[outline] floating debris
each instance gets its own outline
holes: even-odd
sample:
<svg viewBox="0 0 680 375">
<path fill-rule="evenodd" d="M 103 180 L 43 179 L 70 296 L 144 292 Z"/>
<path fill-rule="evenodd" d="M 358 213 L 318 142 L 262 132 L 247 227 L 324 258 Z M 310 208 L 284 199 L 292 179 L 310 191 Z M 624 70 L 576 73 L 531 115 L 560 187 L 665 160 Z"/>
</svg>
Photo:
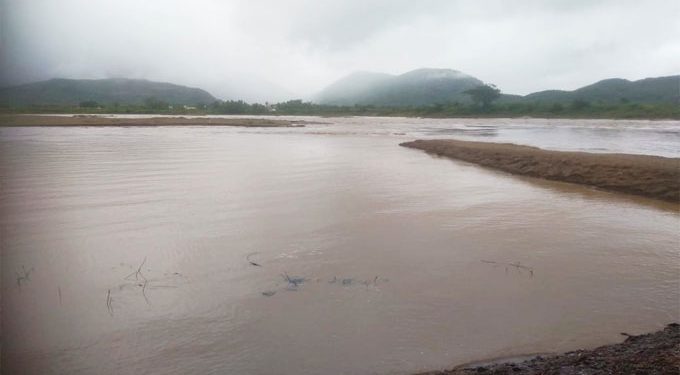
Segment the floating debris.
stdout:
<svg viewBox="0 0 680 375">
<path fill-rule="evenodd" d="M 118 285 L 114 292 L 124 292 L 131 289 L 138 290 L 146 304 L 151 306 L 151 301 L 147 292 L 149 290 L 168 288 L 176 288 L 179 286 L 173 284 L 186 279 L 184 275 L 178 272 L 164 272 L 160 278 L 152 278 L 147 276 L 146 271 L 151 272 L 151 268 L 144 268 L 148 258 L 145 257 L 141 263 L 134 269 L 132 265 L 121 263 L 120 264 L 135 270 L 123 278 L 123 283 Z M 111 315 L 113 315 L 113 305 L 112 307 L 113 295 L 110 288 L 107 294 L 107 307 Z M 61 293 L 60 288 L 58 293 Z"/>
<path fill-rule="evenodd" d="M 262 265 L 258 263 L 251 260 L 250 259 L 251 256 L 258 254 L 258 252 L 254 252 L 249 254 L 246 256 L 246 259 L 249 263 L 250 264 L 254 266 L 261 267 L 262 267 Z"/>
<path fill-rule="evenodd" d="M 296 288 L 307 280 L 303 277 L 290 277 L 285 271 L 283 275 L 282 275 L 289 285 L 287 286 L 291 287 Z"/>
<path fill-rule="evenodd" d="M 150 304 L 145 292 L 146 291 L 147 283 L 148 285 L 148 280 L 145 280 L 143 285 L 142 288 L 142 294 L 147 304 Z"/>
<path fill-rule="evenodd" d="M 286 272 L 280 275 L 286 283 L 284 287 L 278 290 L 297 291 L 301 285 L 306 282 L 326 283 L 330 285 L 338 285 L 349 289 L 360 285 L 366 287 L 367 290 L 370 287 L 376 287 L 376 291 L 379 282 L 387 282 L 390 280 L 376 275 L 375 277 L 367 279 L 362 279 L 351 277 L 342 277 L 334 276 L 330 279 L 318 278 L 309 278 L 298 276 L 291 276 Z M 273 295 L 278 291 L 274 290 L 268 290 L 270 291 L 261 292 L 261 294 L 268 297 Z"/>
<path fill-rule="evenodd" d="M 17 278 L 17 286 L 20 290 L 22 283 L 29 281 L 30 281 L 30 276 L 31 272 L 35 269 L 32 266 L 32 268 L 28 270 L 22 265 L 22 273 L 16 272 Z"/>
<path fill-rule="evenodd" d="M 519 263 L 521 262 L 509 263 L 497 262 L 495 261 L 481 260 L 482 263 L 492 264 L 505 266 L 505 270 L 507 274 L 508 268 L 509 267 L 513 267 L 519 271 L 525 270 L 529 272 L 531 278 L 532 277 L 534 276 L 534 271 L 532 267 L 526 266 Z"/>
<path fill-rule="evenodd" d="M 113 316 L 113 308 L 112 303 L 111 290 L 109 289 L 107 293 L 107 297 L 106 304 L 110 315 Z"/>
<path fill-rule="evenodd" d="M 146 256 L 135 272 L 133 272 L 124 278 L 126 280 L 130 280 L 130 279 L 133 275 L 135 278 L 135 280 L 139 280 L 140 276 L 143 280 L 147 280 L 146 279 L 142 273 L 142 268 L 144 265 L 147 259 Z"/>
</svg>

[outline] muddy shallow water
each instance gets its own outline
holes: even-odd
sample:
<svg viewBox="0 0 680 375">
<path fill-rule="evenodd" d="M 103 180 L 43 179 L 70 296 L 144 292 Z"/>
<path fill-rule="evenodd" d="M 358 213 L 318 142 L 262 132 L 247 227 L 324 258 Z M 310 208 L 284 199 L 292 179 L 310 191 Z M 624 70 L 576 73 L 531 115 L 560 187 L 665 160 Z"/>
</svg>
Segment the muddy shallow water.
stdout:
<svg viewBox="0 0 680 375">
<path fill-rule="evenodd" d="M 449 136 L 525 143 L 549 147 L 676 155 L 680 126 L 671 122 L 626 122 L 615 130 L 600 122 L 564 121 L 551 127 L 534 120 L 455 120 L 321 119 L 329 123 L 298 129 L 170 128 L 0 128 L 0 222 L 2 254 L 2 368 L 9 373 L 46 374 L 136 373 L 351 374 L 399 374 L 448 367 L 464 362 L 525 353 L 564 351 L 622 340 L 618 332 L 639 333 L 654 330 L 680 318 L 680 216 L 675 205 L 601 192 L 577 186 L 519 178 L 396 146 L 406 139 Z M 485 126 L 496 135 L 461 134 Z"/>
</svg>

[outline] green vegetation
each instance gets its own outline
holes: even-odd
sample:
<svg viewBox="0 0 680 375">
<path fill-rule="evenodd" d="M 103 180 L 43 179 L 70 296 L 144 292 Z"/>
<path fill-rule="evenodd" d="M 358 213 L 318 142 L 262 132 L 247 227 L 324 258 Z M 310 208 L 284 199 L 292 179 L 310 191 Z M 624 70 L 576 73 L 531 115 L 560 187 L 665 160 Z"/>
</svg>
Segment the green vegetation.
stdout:
<svg viewBox="0 0 680 375">
<path fill-rule="evenodd" d="M 298 101 L 291 101 L 275 105 L 277 114 L 298 115 L 347 116 L 399 116 L 451 118 L 460 117 L 519 117 L 562 118 L 606 118 L 629 119 L 680 119 L 680 106 L 673 104 L 649 104 L 627 103 L 608 104 L 599 102 L 595 103 L 579 100 L 565 105 L 558 103 L 545 104 L 531 103 L 522 103 L 490 104 L 486 107 L 472 104 L 453 103 L 449 104 L 437 104 L 426 106 L 402 107 L 385 107 L 366 105 L 344 106 L 336 106 L 320 105 Z"/>
<path fill-rule="evenodd" d="M 12 106 L 16 107 L 49 105 L 92 107 L 108 105 L 112 105 L 116 103 L 128 105 L 147 105 L 146 101 L 150 98 L 157 101 L 158 110 L 163 105 L 182 104 L 211 103 L 217 99 L 204 90 L 167 83 L 129 79 L 110 79 L 88 80 L 64 79 L 53 79 L 12 87 L 0 88 L 0 102 L 6 106 Z"/>
<path fill-rule="evenodd" d="M 607 118 L 680 119 L 680 76 L 652 78 L 632 82 L 618 79 L 601 81 L 574 91 L 545 91 L 524 96 L 501 94 L 499 89 L 459 72 L 442 69 L 421 69 L 398 76 L 359 72 L 341 84 L 336 83 L 331 91 L 349 98 L 365 98 L 359 103 L 315 103 L 295 100 L 274 104 L 247 103 L 243 101 L 221 101 L 202 90 L 164 83 L 136 80 L 52 80 L 10 88 L 0 89 L 0 113 L 144 114 L 201 115 L 307 115 L 330 116 L 408 116 L 431 117 L 515 117 L 576 118 Z M 330 95 L 327 89 L 324 95 Z"/>
<path fill-rule="evenodd" d="M 491 107 L 491 103 L 496 100 L 501 96 L 500 90 L 494 85 L 483 85 L 467 90 L 463 93 L 469 95 L 470 95 L 471 99 L 478 107 L 484 111 L 488 111 Z"/>
<path fill-rule="evenodd" d="M 651 103 L 680 103 L 680 76 L 650 78 L 634 81 L 622 79 L 608 79 L 571 91 L 552 90 L 533 93 L 523 97 L 523 101 L 546 103 L 570 103 L 576 100 L 581 100 L 591 102 L 620 103 L 625 104 L 631 102 L 646 104 Z"/>
<path fill-rule="evenodd" d="M 329 116 L 399 116 L 452 118 L 457 117 L 517 117 L 566 118 L 604 118 L 627 119 L 680 119 L 680 106 L 675 104 L 655 104 L 590 102 L 582 100 L 575 100 L 569 103 L 493 103 L 485 107 L 480 105 L 459 103 L 437 104 L 423 106 L 397 107 L 366 105 L 341 106 L 317 104 L 296 100 L 273 104 L 251 104 L 241 101 L 216 101 L 208 105 L 169 105 L 155 99 L 151 99 L 140 105 L 111 104 L 94 107 L 90 105 L 56 106 L 0 107 L 0 112 L 9 113 L 63 113 L 86 114 L 156 114 L 179 115 L 306 115 Z"/>
<path fill-rule="evenodd" d="M 315 101 L 319 103 L 333 105 L 355 105 L 396 106 L 420 106 L 458 101 L 469 102 L 469 98 L 463 93 L 467 90 L 483 85 L 482 81 L 464 73 L 449 69 L 418 69 L 396 76 L 379 73 L 370 73 L 362 72 L 352 74 L 330 85 L 319 94 Z"/>
<path fill-rule="evenodd" d="M 484 88 L 483 82 L 476 78 L 454 70 L 446 69 L 419 69 L 398 76 L 376 73 L 354 73 L 330 85 L 319 94 L 315 101 L 322 104 L 341 105 L 364 105 L 406 107 L 418 107 L 458 102 L 464 104 L 477 103 L 481 108 L 489 109 L 489 104 L 495 100 L 504 104 L 516 103 L 550 105 L 557 103 L 568 106 L 575 101 L 595 103 L 618 104 L 636 103 L 643 104 L 680 104 L 680 76 L 656 77 L 633 81 L 622 79 L 607 79 L 572 91 L 552 90 L 537 92 L 525 96 L 502 94 L 498 98 L 493 86 Z"/>
</svg>

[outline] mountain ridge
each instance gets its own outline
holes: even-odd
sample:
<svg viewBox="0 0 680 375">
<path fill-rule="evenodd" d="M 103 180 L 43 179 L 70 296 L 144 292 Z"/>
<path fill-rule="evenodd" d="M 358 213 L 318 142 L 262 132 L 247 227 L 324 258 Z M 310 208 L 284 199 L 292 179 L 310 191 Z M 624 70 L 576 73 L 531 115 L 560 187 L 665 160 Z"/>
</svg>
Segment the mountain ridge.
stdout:
<svg viewBox="0 0 680 375">
<path fill-rule="evenodd" d="M 415 106 L 431 104 L 435 101 L 442 101 L 466 100 L 463 93 L 467 90 L 483 84 L 484 83 L 476 78 L 456 70 L 433 68 L 421 68 L 398 75 L 372 72 L 356 72 L 342 78 L 328 86 L 317 94 L 314 101 L 324 104 L 344 105 L 365 104 L 383 106 Z"/>
<path fill-rule="evenodd" d="M 368 105 L 387 107 L 413 107 L 459 103 L 468 105 L 471 101 L 464 91 L 484 84 L 481 80 L 465 73 L 451 69 L 420 68 L 398 75 L 365 71 L 354 72 L 330 84 L 311 100 L 316 103 L 341 106 Z M 206 90 L 169 83 L 138 79 L 119 78 L 97 79 L 72 79 L 56 78 L 50 80 L 0 88 L 0 106 L 75 105 L 88 101 L 104 104 L 143 104 L 150 98 L 170 104 L 209 104 L 219 100 Z M 630 103 L 649 104 L 680 104 L 680 74 L 632 80 L 617 78 L 609 78 L 572 90 L 545 90 L 532 93 L 523 96 L 503 93 L 497 102 L 502 104 L 520 103 L 553 104 L 569 104 L 577 101 L 608 104 Z"/>
<path fill-rule="evenodd" d="M 463 91 L 484 84 L 481 80 L 453 69 L 443 69 L 421 68 L 398 75 L 372 72 L 353 73 L 338 80 L 326 87 L 315 97 L 315 101 L 321 104 L 350 105 L 415 106 L 443 104 L 456 102 L 469 103 L 470 99 Z M 613 103 L 628 102 L 645 104 L 650 103 L 680 103 L 680 74 L 671 76 L 651 77 L 638 80 L 630 80 L 619 78 L 604 79 L 574 90 L 544 90 L 522 96 L 504 92 L 499 101 L 505 103 L 525 103 L 562 104 L 578 101 Z M 379 76 L 384 78 L 377 85 L 370 82 L 360 82 L 369 73 L 373 79 Z M 361 87 L 360 96 L 345 87 Z"/>
<path fill-rule="evenodd" d="M 532 93 L 522 97 L 528 101 L 554 103 L 563 103 L 577 100 L 594 101 L 600 101 L 612 103 L 618 102 L 653 103 L 680 103 L 680 75 L 670 75 L 672 76 L 650 77 L 633 81 L 620 78 L 614 78 L 604 79 L 571 91 L 565 90 L 546 90 Z"/>
<path fill-rule="evenodd" d="M 75 79 L 56 78 L 48 80 L 13 86 L 0 88 L 0 103 L 7 105 L 23 106 L 38 105 L 76 105 L 82 102 L 89 101 L 96 102 L 100 104 L 141 104 L 151 98 L 171 104 L 208 104 L 218 99 L 205 90 L 164 82 L 159 82 L 141 79 L 116 78 L 98 79 Z"/>
</svg>

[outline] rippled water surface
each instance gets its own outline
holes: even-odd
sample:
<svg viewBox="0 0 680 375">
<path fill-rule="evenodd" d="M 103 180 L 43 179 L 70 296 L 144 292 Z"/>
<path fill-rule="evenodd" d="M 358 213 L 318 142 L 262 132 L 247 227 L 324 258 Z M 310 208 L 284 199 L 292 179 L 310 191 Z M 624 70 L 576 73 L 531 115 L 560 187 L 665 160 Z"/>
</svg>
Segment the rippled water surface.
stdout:
<svg viewBox="0 0 680 375">
<path fill-rule="evenodd" d="M 416 119 L 320 118 L 305 128 L 265 129 L 217 127 L 104 128 L 0 128 L 0 244 L 2 248 L 2 368 L 9 373 L 42 374 L 212 374 L 403 374 L 448 367 L 473 360 L 526 353 L 562 351 L 620 341 L 619 332 L 642 333 L 680 319 L 680 217 L 677 206 L 607 193 L 572 185 L 519 178 L 396 146 L 414 138 L 454 138 L 523 143 L 556 149 L 641 153 L 677 157 L 680 152 L 680 124 L 676 122 L 529 120 L 420 120 Z"/>
</svg>

